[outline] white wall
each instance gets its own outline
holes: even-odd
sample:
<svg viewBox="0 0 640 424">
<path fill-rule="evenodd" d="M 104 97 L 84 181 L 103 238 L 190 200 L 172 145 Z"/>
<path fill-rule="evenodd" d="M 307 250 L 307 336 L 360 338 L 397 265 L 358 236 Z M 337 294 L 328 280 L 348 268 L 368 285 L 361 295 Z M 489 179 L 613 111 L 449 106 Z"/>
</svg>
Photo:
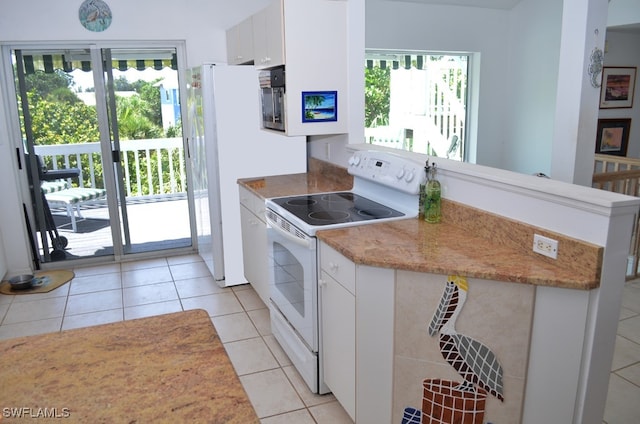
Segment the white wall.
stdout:
<svg viewBox="0 0 640 424">
<path fill-rule="evenodd" d="M 627 33 L 614 30 L 608 30 L 606 36 L 607 44 L 607 48 L 604 59 L 604 66 L 619 66 L 640 67 L 640 34 Z M 640 78 L 636 76 L 635 92 L 633 106 L 632 108 L 612 109 L 600 109 L 597 117 L 601 119 L 622 118 L 631 118 L 631 127 L 629 135 L 629 141 L 627 153 L 628 157 L 640 158 L 640 90 L 637 85 L 640 83 Z"/>
<path fill-rule="evenodd" d="M 556 96 L 562 15 L 562 3 L 555 0 L 521 1 L 509 14 L 508 49 L 507 96 L 503 99 L 508 106 L 503 120 L 505 131 L 502 135 L 505 139 L 501 168 L 529 174 L 540 172 L 550 175 Z M 494 116 L 488 119 L 500 119 Z"/>
<path fill-rule="evenodd" d="M 502 10 L 440 5 L 422 5 L 414 3 L 390 2 L 374 0 L 366 0 L 366 18 L 365 41 L 366 48 L 381 49 L 397 49 L 443 51 L 480 52 L 480 70 L 479 93 L 477 116 L 478 120 L 476 163 L 497 167 L 503 167 L 504 161 L 505 127 L 509 93 L 506 76 L 508 43 L 509 12 Z"/>
</svg>

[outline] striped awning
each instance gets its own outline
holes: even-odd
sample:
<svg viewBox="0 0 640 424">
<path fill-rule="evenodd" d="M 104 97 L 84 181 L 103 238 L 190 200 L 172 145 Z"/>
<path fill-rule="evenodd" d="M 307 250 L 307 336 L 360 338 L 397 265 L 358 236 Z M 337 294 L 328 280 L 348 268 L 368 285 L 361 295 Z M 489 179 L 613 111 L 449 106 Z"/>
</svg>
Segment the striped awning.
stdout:
<svg viewBox="0 0 640 424">
<path fill-rule="evenodd" d="M 32 74 L 38 71 L 43 71 L 46 73 L 53 73 L 57 69 L 67 72 L 71 72 L 75 69 L 80 69 L 84 71 L 91 71 L 91 60 L 86 60 L 78 59 L 78 55 L 52 54 L 29 54 L 29 52 L 24 52 L 23 58 L 25 73 Z M 150 68 L 158 70 L 168 67 L 177 71 L 177 56 L 173 52 L 169 58 L 166 57 L 157 59 L 149 58 L 142 59 L 120 58 L 115 57 L 112 61 L 112 68 L 122 71 L 129 69 L 136 69 L 141 71 Z"/>
<path fill-rule="evenodd" d="M 417 69 L 423 69 L 425 60 L 425 56 L 421 55 L 395 55 L 395 57 L 391 58 L 380 57 L 380 58 L 374 56 L 367 58 L 366 63 L 367 68 L 377 67 L 381 69 L 385 69 L 389 67 L 393 69 L 399 69 L 401 66 L 405 69 L 410 69 L 413 67 Z"/>
</svg>

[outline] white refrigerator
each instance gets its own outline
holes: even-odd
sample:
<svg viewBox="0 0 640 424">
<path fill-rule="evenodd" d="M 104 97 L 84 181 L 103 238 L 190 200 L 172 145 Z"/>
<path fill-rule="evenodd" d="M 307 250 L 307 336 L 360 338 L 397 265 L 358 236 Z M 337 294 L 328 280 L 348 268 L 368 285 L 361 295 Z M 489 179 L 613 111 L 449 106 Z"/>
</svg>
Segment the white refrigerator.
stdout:
<svg viewBox="0 0 640 424">
<path fill-rule="evenodd" d="M 187 71 L 187 129 L 190 161 L 192 168 L 196 221 L 199 253 L 216 281 L 222 287 L 246 283 L 243 268 L 242 245 L 238 179 L 274 175 L 306 172 L 306 137 L 291 137 L 261 129 L 260 91 L 257 70 L 252 66 L 245 65 L 239 66 L 205 64 Z"/>
</svg>

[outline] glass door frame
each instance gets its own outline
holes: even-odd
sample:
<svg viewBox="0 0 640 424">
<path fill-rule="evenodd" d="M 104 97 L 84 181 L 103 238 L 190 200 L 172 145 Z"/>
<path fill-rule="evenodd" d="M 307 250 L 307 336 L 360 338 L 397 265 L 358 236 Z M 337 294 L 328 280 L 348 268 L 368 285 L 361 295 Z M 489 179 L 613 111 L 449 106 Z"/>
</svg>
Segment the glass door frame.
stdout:
<svg viewBox="0 0 640 424">
<path fill-rule="evenodd" d="M 171 48 L 176 50 L 179 67 L 178 72 L 180 103 L 180 111 L 183 118 L 182 143 L 185 154 L 186 194 L 187 194 L 189 226 L 191 230 L 191 246 L 182 248 L 171 249 L 171 254 L 192 253 L 197 252 L 197 234 L 195 228 L 194 198 L 192 188 L 192 171 L 190 167 L 188 139 L 185 127 L 187 88 L 182 82 L 184 78 L 184 67 L 186 63 L 186 49 L 184 41 L 128 42 L 73 42 L 67 43 L 42 41 L 44 42 L 23 42 L 0 44 L 0 61 L 6 76 L 0 84 L 7 89 L 5 103 L 8 115 L 9 133 L 13 135 L 9 141 L 16 149 L 16 154 L 24 157 L 25 149 L 21 142 L 22 138 L 19 115 L 15 100 L 17 96 L 11 56 L 13 50 L 45 50 L 86 49 L 90 51 L 96 96 L 96 110 L 98 117 L 105 186 L 108 191 L 107 199 L 113 243 L 113 255 L 100 256 L 100 263 L 112 260 L 119 262 L 126 258 L 158 257 L 158 252 L 169 252 L 167 251 L 156 251 L 128 254 L 124 252 L 123 239 L 115 167 L 105 165 L 114 161 L 113 143 L 109 126 L 110 118 L 107 106 L 108 94 L 102 58 L 103 49 L 138 49 Z M 17 168 L 19 186 L 18 191 L 22 199 L 28 199 L 30 195 L 26 173 Z M 95 257 L 66 260 L 62 263 L 98 262 Z M 32 208 L 28 208 L 26 219 L 34 223 Z M 56 262 L 44 262 L 43 268 L 55 267 Z M 39 268 L 40 256 L 34 259 L 35 266 Z M 34 228 L 29 236 L 35 241 L 36 233 Z M 25 164 L 23 160 L 20 165 L 24 170 Z"/>
</svg>

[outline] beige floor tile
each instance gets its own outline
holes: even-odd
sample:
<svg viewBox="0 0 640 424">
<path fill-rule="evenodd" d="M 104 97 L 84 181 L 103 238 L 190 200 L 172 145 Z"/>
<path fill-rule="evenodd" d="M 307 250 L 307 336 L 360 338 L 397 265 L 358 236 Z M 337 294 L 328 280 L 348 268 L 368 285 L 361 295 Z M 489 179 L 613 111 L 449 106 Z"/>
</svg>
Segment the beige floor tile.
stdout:
<svg viewBox="0 0 640 424">
<path fill-rule="evenodd" d="M 72 280 L 70 284 L 69 294 L 72 295 L 84 293 L 88 293 L 107 290 L 114 290 L 122 288 L 121 276 L 120 273 L 112 273 L 99 276 L 93 276 L 77 277 Z"/>
<path fill-rule="evenodd" d="M 619 321 L 617 334 L 622 336 L 634 342 L 635 343 L 640 344 L 640 315 L 639 315 Z"/>
<path fill-rule="evenodd" d="M 244 283 L 246 284 L 240 284 L 229 287 L 235 292 L 237 292 L 239 291 L 252 289 L 252 286 L 248 283 Z"/>
<path fill-rule="evenodd" d="M 243 375 L 279 368 L 279 364 L 271 353 L 267 346 L 264 342 L 261 337 L 249 339 L 233 342 L 225 343 L 224 346 L 237 374 L 241 376 Z"/>
<path fill-rule="evenodd" d="M 259 418 L 272 416 L 304 408 L 303 403 L 281 369 L 274 369 L 272 370 L 240 376 L 240 380 Z"/>
<path fill-rule="evenodd" d="M 318 405 L 325 403 L 336 401 L 334 394 L 327 394 L 321 395 L 312 393 L 308 386 L 294 366 L 285 366 L 283 370 L 291 382 L 297 392 L 307 407 Z"/>
<path fill-rule="evenodd" d="M 310 407 L 309 409 L 313 417 L 318 424 L 352 424 L 353 421 L 338 402 L 336 401 Z"/>
<path fill-rule="evenodd" d="M 164 302 L 174 300 L 178 300 L 178 295 L 173 282 L 166 282 L 164 283 L 152 284 L 141 286 L 129 287 L 123 288 L 123 300 L 125 308 L 153 303 Z"/>
<path fill-rule="evenodd" d="M 62 325 L 62 330 L 66 330 L 110 323 L 115 322 L 123 321 L 123 309 L 115 309 L 113 310 L 94 312 L 85 314 L 66 316 L 64 317 Z"/>
<path fill-rule="evenodd" d="M 134 319 L 152 316 L 160 315 L 182 311 L 182 306 L 179 300 L 173 300 L 153 303 L 124 308 L 124 316 L 125 320 Z"/>
<path fill-rule="evenodd" d="M 0 294 L 0 305 L 7 305 L 13 302 L 14 299 L 19 296 L 13 295 L 6 295 L 2 294 L 1 296 Z"/>
<path fill-rule="evenodd" d="M 259 337 L 259 335 L 253 323 L 249 318 L 246 313 L 242 312 L 243 313 L 238 313 L 213 317 L 212 321 L 221 340 L 224 343 Z"/>
<path fill-rule="evenodd" d="M 609 388 L 604 417 L 604 421 L 609 424 L 628 424 L 637 422 L 640 415 L 640 388 L 612 373 L 610 380 Z"/>
<path fill-rule="evenodd" d="M 55 318 L 36 321 L 23 322 L 14 324 L 4 324 L 0 326 L 0 340 L 10 339 L 11 338 L 35 335 L 59 331 L 62 324 L 62 317 Z"/>
<path fill-rule="evenodd" d="M 55 289 L 45 293 L 35 293 L 31 294 L 15 295 L 12 303 L 30 302 L 37 300 L 48 299 L 58 297 L 64 297 L 68 296 L 70 289 L 70 283 L 67 283 Z"/>
<path fill-rule="evenodd" d="M 111 290 L 105 291 L 74 295 L 68 297 L 65 315 L 75 315 L 115 309 L 120 309 L 123 307 L 122 296 L 122 290 Z"/>
<path fill-rule="evenodd" d="M 616 336 L 616 341 L 613 361 L 611 369 L 615 371 L 633 364 L 640 361 L 640 345 L 620 336 Z"/>
<path fill-rule="evenodd" d="M 260 298 L 253 288 L 245 290 L 237 291 L 236 295 L 246 311 L 254 310 L 259 309 L 264 309 L 267 307 L 264 303 Z"/>
<path fill-rule="evenodd" d="M 190 263 L 186 263 L 171 265 L 169 267 L 174 280 L 182 280 L 186 279 L 212 276 L 204 262 L 192 262 Z"/>
<path fill-rule="evenodd" d="M 3 324 L 13 324 L 17 323 L 44 320 L 54 318 L 62 318 L 65 312 L 65 306 L 68 300 L 64 297 L 56 297 L 54 298 L 44 299 L 22 302 L 13 302 L 6 313 Z"/>
<path fill-rule="evenodd" d="M 122 272 L 122 283 L 124 288 L 144 285 L 161 283 L 162 282 L 172 282 L 173 280 L 171 273 L 168 266 L 162 266 L 164 267 L 159 267 L 147 269 L 141 269 L 130 271 Z"/>
<path fill-rule="evenodd" d="M 220 287 L 210 275 L 205 277 L 201 277 L 175 281 L 176 288 L 181 298 L 185 298 L 213 294 L 231 292 L 232 289 Z"/>
<path fill-rule="evenodd" d="M 0 304 L 0 325 L 1 325 L 8 310 L 10 305 L 11 304 L 7 303 L 5 304 Z"/>
<path fill-rule="evenodd" d="M 164 267 L 168 266 L 167 258 L 151 258 L 153 259 L 148 259 L 129 262 L 125 262 L 121 264 L 121 271 L 129 271 L 159 267 Z"/>
<path fill-rule="evenodd" d="M 174 265 L 188 263 L 199 262 L 203 262 L 202 258 L 197 254 L 189 254 L 187 255 L 183 255 L 167 257 L 166 259 L 169 265 Z"/>
<path fill-rule="evenodd" d="M 636 385 L 639 389 L 640 394 L 640 358 L 635 364 L 624 368 L 617 371 L 616 374 Z M 640 422 L 640 414 L 638 417 Z"/>
<path fill-rule="evenodd" d="M 261 424 L 315 424 L 315 422 L 308 411 L 309 410 L 304 409 L 265 418 L 260 420 Z"/>
<path fill-rule="evenodd" d="M 291 361 L 278 342 L 273 335 L 263 336 L 263 339 L 280 365 L 282 367 L 292 365 Z"/>
<path fill-rule="evenodd" d="M 103 264 L 83 267 L 72 269 L 76 277 L 91 275 L 100 275 L 110 273 L 119 273 L 121 270 L 120 264 L 113 263 L 111 264 Z"/>
<path fill-rule="evenodd" d="M 261 309 L 251 310 L 247 312 L 248 315 L 260 334 L 261 336 L 271 335 L 270 317 L 270 313 L 268 308 L 263 308 Z"/>
<path fill-rule="evenodd" d="M 243 308 L 235 296 L 232 292 L 225 292 L 216 294 L 182 299 L 182 302 L 184 310 L 199 309 L 203 309 L 207 311 L 211 317 L 230 314 L 234 313 L 243 312 Z"/>
</svg>

